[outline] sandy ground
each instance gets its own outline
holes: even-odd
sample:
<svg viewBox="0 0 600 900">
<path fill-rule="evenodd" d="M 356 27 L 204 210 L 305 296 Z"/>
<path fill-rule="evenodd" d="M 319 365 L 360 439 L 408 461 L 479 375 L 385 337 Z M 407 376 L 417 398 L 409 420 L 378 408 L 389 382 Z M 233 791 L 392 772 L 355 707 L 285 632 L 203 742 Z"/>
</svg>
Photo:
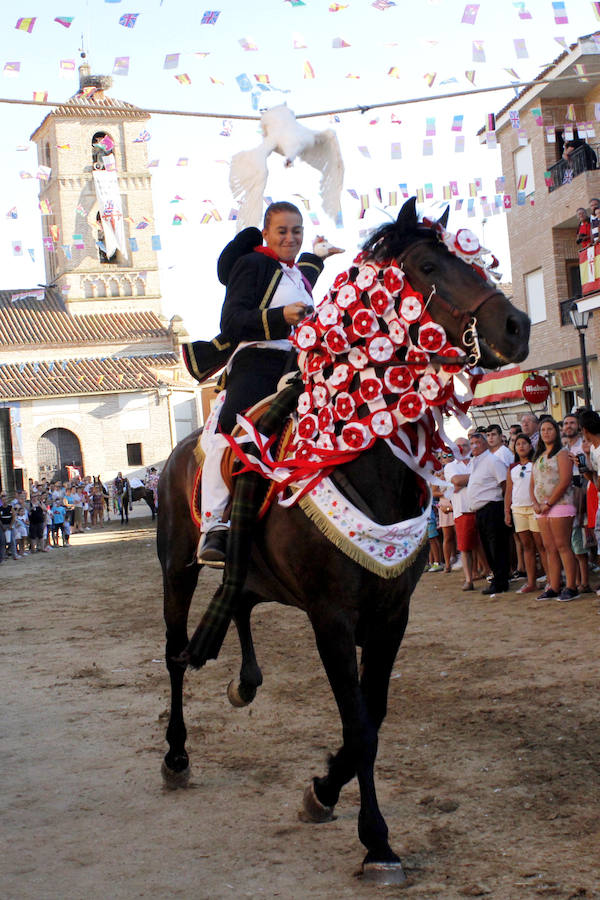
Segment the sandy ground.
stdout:
<svg viewBox="0 0 600 900">
<path fill-rule="evenodd" d="M 164 792 L 158 770 L 164 751 L 168 682 L 164 666 L 160 573 L 150 519 L 137 516 L 126 529 L 116 525 L 74 538 L 71 547 L 0 566 L 2 615 L 1 670 L 5 700 L 1 736 L 3 817 L 0 892 L 1 898 L 190 898 L 269 897 L 296 898 L 569 897 L 600 898 L 600 734 L 598 690 L 598 603 L 591 595 L 567 605 L 508 594 L 493 600 L 460 592 L 461 574 L 424 575 L 413 601 L 411 620 L 391 681 L 389 714 L 381 735 L 377 772 L 379 797 L 395 849 L 401 854 L 410 881 L 406 888 L 373 887 L 353 877 L 364 853 L 356 834 L 358 792 L 354 782 L 342 794 L 335 822 L 318 826 L 299 823 L 296 812 L 309 777 L 322 772 L 327 751 L 339 745 L 340 723 L 304 616 L 295 610 L 266 605 L 255 612 L 255 639 L 265 682 L 253 706 L 238 711 L 229 706 L 224 689 L 239 667 L 237 640 L 229 634 L 219 660 L 186 679 L 186 708 L 194 783 L 188 791 Z M 201 578 L 192 612 L 193 627 L 216 578 L 208 573 Z"/>
</svg>

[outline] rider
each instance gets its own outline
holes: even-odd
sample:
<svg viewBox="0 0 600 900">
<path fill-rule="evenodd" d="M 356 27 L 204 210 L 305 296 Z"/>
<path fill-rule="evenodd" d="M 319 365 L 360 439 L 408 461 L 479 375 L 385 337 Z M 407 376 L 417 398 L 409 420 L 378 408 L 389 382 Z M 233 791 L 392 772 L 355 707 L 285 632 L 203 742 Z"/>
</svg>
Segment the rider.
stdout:
<svg viewBox="0 0 600 900">
<path fill-rule="evenodd" d="M 218 276 L 227 289 L 221 316 L 221 340 L 229 341 L 235 348 L 227 366 L 226 395 L 219 412 L 219 432 L 230 434 L 236 423 L 236 416 L 275 391 L 279 380 L 289 367 L 290 332 L 313 308 L 311 290 L 323 268 L 323 260 L 334 253 L 343 252 L 319 236 L 313 243 L 314 253 L 304 253 L 295 261 L 303 240 L 302 215 L 296 205 L 283 201 L 270 204 L 265 213 L 262 235 L 256 228 L 243 229 L 224 249 L 218 261 Z M 204 537 L 198 562 L 220 567 L 224 565 L 228 525 L 222 518 L 230 496 L 221 476 L 221 458 L 227 443 L 222 434 L 216 433 L 202 444 L 205 455 L 202 473 L 202 530 Z"/>
</svg>

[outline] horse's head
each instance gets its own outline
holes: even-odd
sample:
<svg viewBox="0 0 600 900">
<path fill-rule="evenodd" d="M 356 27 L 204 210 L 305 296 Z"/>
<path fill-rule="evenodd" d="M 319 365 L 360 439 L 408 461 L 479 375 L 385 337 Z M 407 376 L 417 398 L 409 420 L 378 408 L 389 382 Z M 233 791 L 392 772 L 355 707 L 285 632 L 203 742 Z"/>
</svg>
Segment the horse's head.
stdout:
<svg viewBox="0 0 600 900">
<path fill-rule="evenodd" d="M 395 258 L 404 271 L 411 286 L 426 298 L 431 316 L 444 327 L 451 342 L 471 353 L 473 333 L 478 337 L 481 365 L 492 370 L 510 362 L 520 362 L 527 356 L 530 325 L 527 315 L 515 307 L 493 283 L 481 258 L 481 248 L 471 232 L 465 231 L 455 236 L 446 231 L 448 209 L 438 222 L 418 222 L 414 197 L 403 205 L 396 222 L 385 225 L 373 234 L 363 248 L 377 261 Z"/>
</svg>

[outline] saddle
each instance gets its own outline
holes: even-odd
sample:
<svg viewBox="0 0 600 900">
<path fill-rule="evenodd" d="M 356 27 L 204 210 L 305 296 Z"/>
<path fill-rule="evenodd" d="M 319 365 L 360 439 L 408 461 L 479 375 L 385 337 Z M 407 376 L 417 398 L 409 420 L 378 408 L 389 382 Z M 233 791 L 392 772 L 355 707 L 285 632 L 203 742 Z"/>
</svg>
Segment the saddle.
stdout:
<svg viewBox="0 0 600 900">
<path fill-rule="evenodd" d="M 191 510 L 192 519 L 197 526 L 201 526 L 201 481 L 204 453 L 200 445 L 199 436 L 194 452 L 198 467 L 195 477 L 192 495 Z M 273 451 L 273 458 L 279 461 L 285 459 L 293 437 L 293 421 L 291 416 L 287 416 L 282 422 L 275 441 Z M 239 466 L 239 460 L 232 449 L 229 447 L 224 451 L 221 466 L 221 473 L 225 484 L 232 495 L 234 487 L 234 472 Z M 270 410 L 272 403 L 276 394 L 262 400 L 244 414 L 249 420 L 256 426 L 264 414 Z M 275 498 L 278 486 L 275 482 L 271 482 L 258 513 L 258 519 L 262 518 Z M 232 432 L 233 437 L 240 435 L 243 430 L 237 425 Z"/>
</svg>

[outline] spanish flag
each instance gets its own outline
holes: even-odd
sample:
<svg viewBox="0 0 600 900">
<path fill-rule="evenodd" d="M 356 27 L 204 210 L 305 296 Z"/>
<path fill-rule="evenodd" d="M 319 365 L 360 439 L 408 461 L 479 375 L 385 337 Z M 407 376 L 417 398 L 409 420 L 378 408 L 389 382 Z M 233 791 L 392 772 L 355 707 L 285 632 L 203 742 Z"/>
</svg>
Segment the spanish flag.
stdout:
<svg viewBox="0 0 600 900">
<path fill-rule="evenodd" d="M 48 91 L 33 91 L 33 98 L 34 102 L 43 102 L 47 101 L 48 95 Z"/>
<path fill-rule="evenodd" d="M 180 84 L 189 85 L 191 84 L 191 80 L 190 76 L 186 73 L 182 73 L 184 74 L 179 74 L 174 76 L 175 78 Z"/>
<path fill-rule="evenodd" d="M 315 79 L 315 73 L 313 68 L 309 61 L 305 61 L 303 69 L 303 79 Z"/>
<path fill-rule="evenodd" d="M 36 20 L 36 16 L 31 18 L 19 18 L 14 29 L 26 31 L 28 33 L 32 33 Z"/>
</svg>

